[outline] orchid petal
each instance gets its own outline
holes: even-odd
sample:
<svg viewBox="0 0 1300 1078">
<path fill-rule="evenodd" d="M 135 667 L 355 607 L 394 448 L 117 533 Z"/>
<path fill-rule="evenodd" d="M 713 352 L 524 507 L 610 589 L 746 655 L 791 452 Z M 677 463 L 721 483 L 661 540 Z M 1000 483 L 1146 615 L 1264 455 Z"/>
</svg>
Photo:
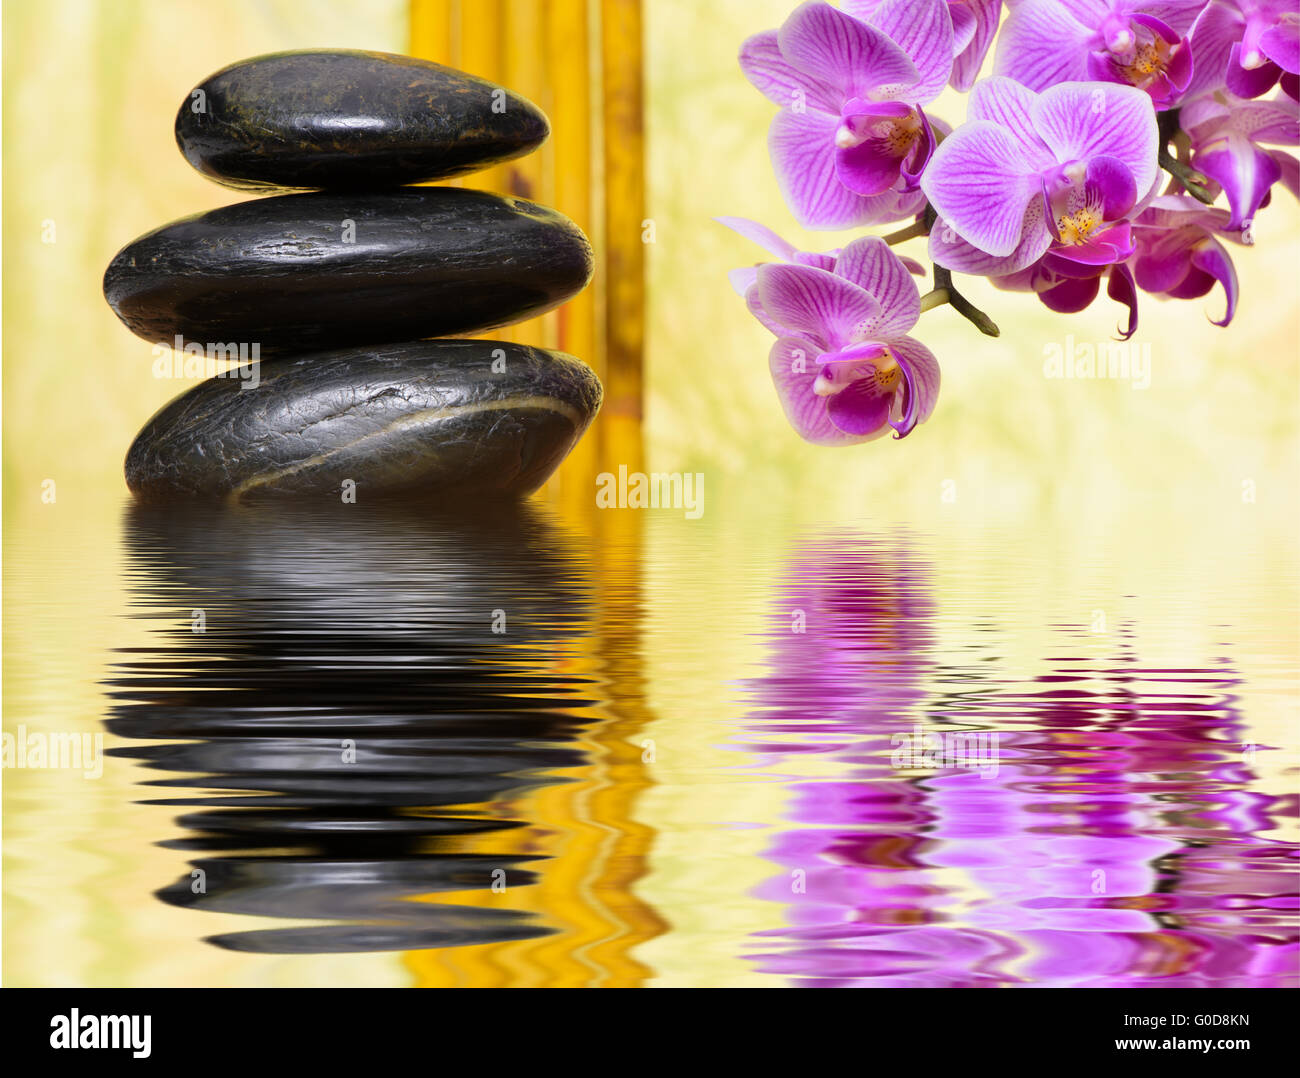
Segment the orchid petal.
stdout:
<svg viewBox="0 0 1300 1078">
<path fill-rule="evenodd" d="M 1025 0 L 1013 6 L 999 33 L 994 69 L 996 74 L 1010 77 L 1037 91 L 1062 83 L 1087 79 L 1086 60 L 1088 43 L 1094 30 L 1073 17 L 1059 4 L 1050 0 Z"/>
<path fill-rule="evenodd" d="M 856 146 L 835 151 L 836 176 L 843 186 L 861 196 L 874 196 L 887 191 L 899 181 L 902 159 L 885 148 L 875 139 L 869 139 Z"/>
<path fill-rule="evenodd" d="M 1153 294 L 1165 294 L 1177 286 L 1186 277 L 1190 267 L 1190 258 L 1187 248 L 1176 235 L 1171 235 L 1162 241 L 1158 241 L 1140 253 L 1134 263 L 1134 274 L 1137 285 L 1143 290 Z"/>
<path fill-rule="evenodd" d="M 1158 131 L 1154 108 L 1150 96 L 1134 87 L 1108 83 L 1069 83 L 1055 86 L 1043 92 L 1031 107 L 1035 131 L 1062 162 L 1083 161 L 1102 155 L 1116 158 L 1130 170 L 1138 192 L 1147 193 L 1157 178 Z"/>
<path fill-rule="evenodd" d="M 839 6 L 846 13 L 862 22 L 871 23 L 876 11 L 885 0 L 842 0 Z"/>
<path fill-rule="evenodd" d="M 1111 268 L 1107 289 L 1107 293 L 1110 298 L 1129 307 L 1129 319 L 1126 328 L 1118 331 L 1120 339 L 1127 340 L 1136 332 L 1138 325 L 1138 303 L 1137 290 L 1131 272 L 1126 264 L 1120 263 Z"/>
<path fill-rule="evenodd" d="M 908 269 L 884 240 L 878 237 L 862 237 L 848 244 L 841 253 L 835 267 L 835 273 L 860 287 L 876 299 L 881 309 L 881 315 L 862 329 L 872 339 L 892 337 L 904 334 L 915 325 L 920 316 L 920 292 Z"/>
<path fill-rule="evenodd" d="M 1188 37 L 1194 66 L 1192 77 L 1186 91 L 1189 98 L 1219 90 L 1225 86 L 1226 73 L 1232 48 L 1242 35 L 1243 21 L 1239 12 L 1216 2 L 1206 6 L 1197 19 Z"/>
<path fill-rule="evenodd" d="M 880 224 L 911 219 L 923 213 L 926 203 L 926 197 L 919 189 L 909 192 L 893 189 L 868 199 L 863 199 L 864 207 L 864 224 Z"/>
<path fill-rule="evenodd" d="M 756 283 L 757 275 L 757 266 L 735 268 L 728 272 L 728 279 L 734 291 L 743 298 Z"/>
<path fill-rule="evenodd" d="M 1263 33 L 1260 39 L 1260 46 L 1266 56 L 1285 71 L 1294 74 L 1300 73 L 1300 20 L 1283 20 Z"/>
<path fill-rule="evenodd" d="M 1164 75 L 1169 87 L 1166 104 L 1171 104 L 1182 97 L 1194 73 L 1194 59 L 1190 45 L 1184 42 L 1175 48 L 1170 57 L 1169 63 Z"/>
<path fill-rule="evenodd" d="M 1280 99 L 1276 101 L 1252 102 L 1232 111 L 1230 121 L 1234 128 L 1254 141 L 1288 145 L 1300 145 L 1300 110 L 1295 103 Z"/>
<path fill-rule="evenodd" d="M 869 441 L 871 437 L 854 436 L 839 429 L 831 422 L 827 408 L 827 398 L 816 395 L 813 389 L 817 376 L 816 353 L 809 349 L 807 342 L 797 337 L 782 337 L 774 343 L 769 354 L 769 368 L 786 418 L 801 438 L 813 444 L 827 446 L 851 445 Z"/>
<path fill-rule="evenodd" d="M 903 159 L 899 170 L 905 189 L 917 190 L 919 186 L 919 179 L 931 159 L 936 143 L 936 139 L 928 117 L 921 107 L 917 105 L 917 112 L 922 125 L 921 134 Z"/>
<path fill-rule="evenodd" d="M 1240 136 L 1231 136 L 1215 144 L 1217 148 L 1195 155 L 1194 162 L 1197 168 L 1220 185 L 1227 196 L 1232 215 L 1226 228 L 1235 230 L 1254 218 L 1269 189 L 1281 177 L 1282 169 L 1275 159 Z"/>
<path fill-rule="evenodd" d="M 1206 4 L 1206 0 L 1164 0 L 1164 2 L 1153 2 L 1153 0 L 1143 0 L 1141 5 L 1144 12 L 1149 16 L 1160 20 L 1179 37 L 1186 37 Z"/>
<path fill-rule="evenodd" d="M 1054 4 L 1081 24 L 1087 27 L 1098 27 L 1111 14 L 1112 4 L 1107 0 L 1051 0 Z M 1023 6 L 1026 0 L 1011 0 L 1009 5 L 1013 11 L 1019 6 Z M 1033 0 L 1036 4 L 1042 0 Z"/>
<path fill-rule="evenodd" d="M 748 310 L 764 327 L 778 337 L 795 335 L 790 328 L 785 326 L 774 319 L 763 306 L 757 283 L 757 273 L 758 267 L 754 267 L 755 282 L 746 292 L 744 296 Z M 828 345 L 824 336 L 819 334 L 799 334 L 815 344 L 817 351 L 823 350 Z"/>
<path fill-rule="evenodd" d="M 1294 196 L 1300 199 L 1300 160 L 1293 156 L 1281 150 L 1269 151 L 1269 155 L 1279 167 L 1280 171 L 1279 179 L 1283 186 Z"/>
<path fill-rule="evenodd" d="M 838 113 L 843 94 L 839 88 L 814 75 L 808 75 L 794 67 L 782 54 L 778 42 L 777 30 L 770 30 L 752 36 L 743 43 L 739 58 L 740 66 L 747 79 L 769 100 L 781 106 L 793 106 L 801 102 L 825 112 Z"/>
<path fill-rule="evenodd" d="M 1181 36 L 1168 23 L 1147 11 L 1133 13 L 1130 17 L 1132 23 L 1146 28 L 1169 44 L 1176 44 Z"/>
<path fill-rule="evenodd" d="M 1223 320 L 1212 320 L 1217 326 L 1225 327 L 1232 321 L 1237 303 L 1238 285 L 1235 268 L 1227 251 L 1223 246 L 1213 239 L 1207 239 L 1194 250 L 1191 261 L 1194 268 L 1211 276 L 1223 286 L 1226 299 L 1226 311 Z"/>
<path fill-rule="evenodd" d="M 1103 266 L 1125 260 L 1133 254 L 1135 249 L 1132 241 L 1130 221 L 1122 221 L 1082 244 L 1065 246 L 1052 251 L 1055 257 L 1088 266 Z"/>
<path fill-rule="evenodd" d="M 850 435 L 865 438 L 877 437 L 886 431 L 895 391 L 881 391 L 876 385 L 874 379 L 866 378 L 857 380 L 838 393 L 827 399 L 827 412 L 830 420 L 836 428 Z"/>
<path fill-rule="evenodd" d="M 938 96 L 948 82 L 954 56 L 953 25 L 946 0 L 882 0 L 871 20 L 871 25 L 882 31 L 907 54 L 917 70 L 919 78 L 903 95 L 912 104 L 927 104 Z"/>
<path fill-rule="evenodd" d="M 1038 292 L 1039 299 L 1051 310 L 1057 313 L 1077 313 L 1087 308 L 1095 299 L 1099 292 L 1099 276 L 1088 278 L 1067 278 L 1050 288 L 1044 289 Z"/>
<path fill-rule="evenodd" d="M 721 216 L 713 219 L 753 242 L 769 253 L 785 261 L 791 261 L 798 252 L 794 245 L 785 240 L 772 230 L 757 222 L 744 218 L 729 216 Z"/>
<path fill-rule="evenodd" d="M 940 368 L 937 359 L 927 347 L 912 337 L 906 336 L 892 339 L 888 343 L 906 377 L 907 398 L 903 421 L 906 429 L 899 429 L 899 437 L 905 436 L 914 426 L 927 420 L 933 412 L 938 400 L 941 382 Z"/>
<path fill-rule="evenodd" d="M 959 54 L 970 46 L 977 31 L 979 19 L 975 11 L 964 2 L 948 5 L 953 28 L 953 48 L 955 54 Z"/>
<path fill-rule="evenodd" d="M 1052 237 L 1044 219 L 1042 198 L 1037 198 L 1030 201 L 1025 211 L 1020 239 L 1015 249 L 1007 256 L 993 256 L 965 241 L 941 218 L 937 218 L 931 229 L 929 240 L 929 253 L 932 261 L 950 270 L 979 276 L 1000 277 L 1018 272 L 1032 265 L 1046 252 L 1052 242 Z"/>
<path fill-rule="evenodd" d="M 915 66 L 903 50 L 883 32 L 867 25 L 821 0 L 809 0 L 794 11 L 778 31 L 779 51 L 795 68 L 822 78 L 832 78 L 848 97 L 868 97 L 876 88 L 915 84 L 920 76 Z"/>
<path fill-rule="evenodd" d="M 845 187 L 837 176 L 834 137 L 840 121 L 836 117 L 813 111 L 799 113 L 784 109 L 775 117 L 769 132 L 769 150 L 777 180 L 787 203 L 800 224 L 813 229 L 840 229 L 871 223 L 870 207 L 865 199 Z"/>
<path fill-rule="evenodd" d="M 1023 158 L 1021 145 L 1007 130 L 983 119 L 963 124 L 937 148 L 921 179 L 921 187 L 938 214 L 965 240 L 990 254 L 1004 256 L 1012 253 L 1020 243 L 1026 207 L 1042 188 L 1037 172 L 1016 170 L 1033 168 Z"/>
<path fill-rule="evenodd" d="M 864 323 L 879 318 L 881 311 L 880 303 L 861 287 L 832 273 L 810 267 L 781 264 L 768 264 L 758 268 L 757 286 L 762 305 L 771 318 L 789 329 L 817 334 L 826 340 L 829 348 L 837 348 L 848 342 L 853 331 Z"/>
<path fill-rule="evenodd" d="M 1267 61 L 1255 68 L 1245 68 L 1240 61 L 1241 43 L 1235 43 L 1231 50 L 1225 77 L 1226 88 L 1239 98 L 1250 99 L 1258 97 L 1273 87 L 1281 74 L 1279 66 Z"/>
<path fill-rule="evenodd" d="M 972 11 L 975 21 L 974 31 L 968 44 L 961 46 L 961 50 L 954 62 L 951 83 L 954 89 L 964 92 L 969 90 L 975 84 L 997 31 L 1001 13 L 1001 0 L 973 0 L 974 7 L 962 5 L 952 10 Z M 954 15 L 954 25 L 956 29 L 958 18 Z"/>
<path fill-rule="evenodd" d="M 1037 171 L 1042 171 L 1054 164 L 1056 160 L 1041 139 L 1034 133 L 1031 115 L 1032 106 L 1037 99 L 1036 94 L 1013 79 L 1002 76 L 991 76 L 976 83 L 968 101 L 967 112 L 968 120 L 986 120 L 997 124 L 1005 129 L 1020 142 L 1025 161 Z"/>
<path fill-rule="evenodd" d="M 1122 161 L 1107 155 L 1100 155 L 1089 160 L 1086 170 L 1085 183 L 1085 196 L 1100 203 L 1103 221 L 1117 221 L 1131 210 L 1137 201 L 1137 186 L 1131 171 Z"/>
</svg>

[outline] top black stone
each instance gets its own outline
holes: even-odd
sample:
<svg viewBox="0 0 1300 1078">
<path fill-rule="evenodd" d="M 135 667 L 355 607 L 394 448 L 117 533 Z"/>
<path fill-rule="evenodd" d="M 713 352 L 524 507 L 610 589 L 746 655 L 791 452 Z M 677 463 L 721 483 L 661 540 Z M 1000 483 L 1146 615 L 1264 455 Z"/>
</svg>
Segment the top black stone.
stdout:
<svg viewBox="0 0 1300 1078">
<path fill-rule="evenodd" d="M 239 62 L 208 77 L 193 90 L 178 112 L 174 133 L 182 153 L 197 170 L 220 184 L 244 190 L 283 189 L 359 190 L 389 187 L 461 175 L 528 154 L 550 134 L 546 116 L 528 100 L 489 82 L 442 65 L 402 55 L 351 50 L 313 50 L 272 54 Z"/>
</svg>

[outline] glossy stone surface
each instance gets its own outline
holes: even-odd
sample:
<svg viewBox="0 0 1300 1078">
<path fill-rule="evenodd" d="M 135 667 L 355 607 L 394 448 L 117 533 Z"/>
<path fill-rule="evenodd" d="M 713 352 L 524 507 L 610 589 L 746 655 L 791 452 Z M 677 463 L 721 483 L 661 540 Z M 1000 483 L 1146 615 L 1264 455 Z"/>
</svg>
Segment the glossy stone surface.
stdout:
<svg viewBox="0 0 1300 1078">
<path fill-rule="evenodd" d="M 178 334 L 188 342 L 259 344 L 262 355 L 478 332 L 540 314 L 567 300 L 586 285 L 592 272 L 592 251 L 583 233 L 561 213 L 527 202 L 466 189 L 430 187 L 354 195 L 310 193 L 251 200 L 183 219 L 142 236 L 116 254 L 104 276 L 104 296 L 127 327 L 148 341 L 172 343 Z"/>
<path fill-rule="evenodd" d="M 526 99 L 484 80 L 429 61 L 379 52 L 314 50 L 273 54 L 238 62 L 208 77 L 191 92 L 178 112 L 175 127 L 177 145 L 193 167 L 219 184 L 249 190 L 277 188 L 371 189 L 456 176 L 529 153 L 544 141 L 550 132 L 545 115 Z"/>
<path fill-rule="evenodd" d="M 397 345 L 305 355 L 262 366 L 256 388 L 251 378 L 210 378 L 170 402 L 146 424 L 127 453 L 127 485 L 142 503 L 194 498 L 239 501 L 263 497 L 305 495 L 342 500 L 345 481 L 354 483 L 357 504 L 394 494 L 443 508 L 529 493 L 542 484 L 572 448 L 599 409 L 602 392 L 598 377 L 583 363 L 565 354 L 497 341 L 453 340 L 409 342 Z"/>
</svg>

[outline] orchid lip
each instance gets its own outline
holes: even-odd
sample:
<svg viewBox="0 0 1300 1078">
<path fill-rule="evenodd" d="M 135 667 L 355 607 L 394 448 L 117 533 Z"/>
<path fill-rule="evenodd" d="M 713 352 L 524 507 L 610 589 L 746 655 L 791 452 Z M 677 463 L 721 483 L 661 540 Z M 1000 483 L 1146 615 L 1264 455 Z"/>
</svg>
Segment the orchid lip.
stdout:
<svg viewBox="0 0 1300 1078">
<path fill-rule="evenodd" d="M 898 364 L 888 347 L 878 342 L 861 342 L 835 352 L 822 353 L 818 358 L 821 366 L 813 386 L 813 391 L 817 396 L 830 397 L 844 390 L 851 384 L 862 379 L 874 377 L 883 388 L 887 388 L 896 380 Z"/>
</svg>

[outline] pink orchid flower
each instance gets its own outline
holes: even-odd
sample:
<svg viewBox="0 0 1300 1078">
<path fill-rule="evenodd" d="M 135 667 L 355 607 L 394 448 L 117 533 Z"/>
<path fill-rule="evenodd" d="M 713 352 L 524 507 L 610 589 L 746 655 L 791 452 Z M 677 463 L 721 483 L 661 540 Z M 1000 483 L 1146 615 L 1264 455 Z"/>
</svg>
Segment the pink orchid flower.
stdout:
<svg viewBox="0 0 1300 1078">
<path fill-rule="evenodd" d="M 1182 108 L 1180 124 L 1190 137 L 1192 152 L 1191 165 L 1223 187 L 1233 213 L 1227 229 L 1246 228 L 1268 197 L 1272 185 L 1280 180 L 1295 190 L 1297 159 L 1281 150 L 1264 148 L 1263 144 L 1300 145 L 1300 106 L 1284 96 L 1274 101 L 1240 100 L 1223 91 L 1195 99 Z"/>
<path fill-rule="evenodd" d="M 879 237 L 863 237 L 848 244 L 837 256 L 832 270 L 804 264 L 768 264 L 757 266 L 755 282 L 746 298 L 751 310 L 777 337 L 769 356 L 770 370 L 787 418 L 800 436 L 814 444 L 832 446 L 856 444 L 879 438 L 892 428 L 901 439 L 931 415 L 939 392 L 940 371 L 932 352 L 907 334 L 921 314 L 919 291 L 906 264 Z"/>
</svg>

